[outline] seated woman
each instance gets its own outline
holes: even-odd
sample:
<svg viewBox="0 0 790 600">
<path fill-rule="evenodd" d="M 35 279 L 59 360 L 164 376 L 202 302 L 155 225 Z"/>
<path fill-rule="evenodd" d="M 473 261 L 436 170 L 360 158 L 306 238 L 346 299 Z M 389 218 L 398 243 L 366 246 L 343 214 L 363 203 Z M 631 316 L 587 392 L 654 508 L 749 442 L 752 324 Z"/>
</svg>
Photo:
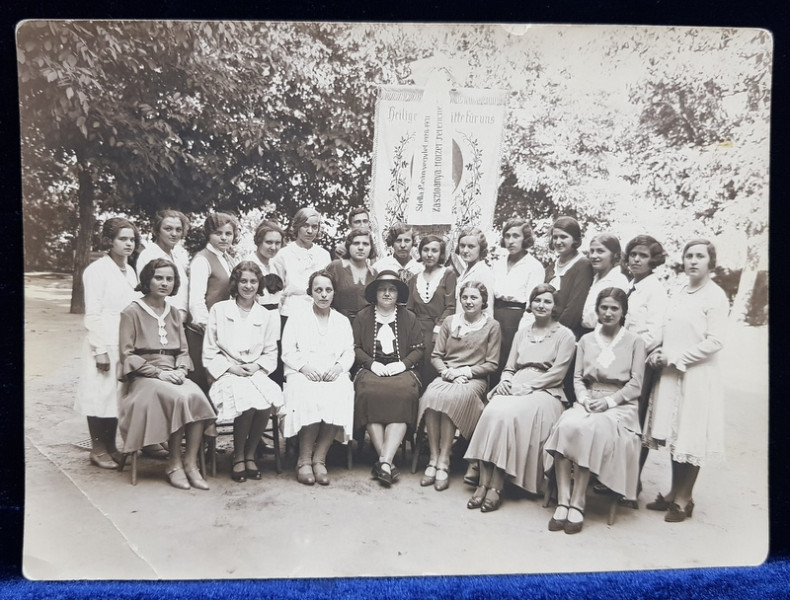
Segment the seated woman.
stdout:
<svg viewBox="0 0 790 600">
<path fill-rule="evenodd" d="M 353 325 L 356 362 L 359 368 L 354 382 L 356 395 L 355 428 L 365 426 L 379 458 L 373 468 L 373 475 L 386 485 L 393 483 L 400 473 L 392 464 L 395 453 L 408 430 L 414 428 L 421 383 L 415 371 L 423 355 L 422 331 L 414 314 L 404 307 L 399 307 L 397 303 L 405 303 L 408 297 L 408 288 L 394 271 L 383 271 L 365 289 L 365 298 L 372 304 L 358 313 Z"/>
<path fill-rule="evenodd" d="M 417 423 L 424 416 L 430 452 L 430 459 L 421 482 L 422 486 L 434 485 L 436 491 L 444 491 L 449 485 L 448 473 L 451 449 L 456 428 L 464 439 L 470 439 L 484 407 L 485 395 L 488 389 L 488 376 L 496 371 L 499 359 L 501 342 L 500 324 L 484 312 L 489 299 L 488 291 L 482 283 L 475 281 L 468 281 L 461 285 L 460 301 L 463 311 L 445 320 L 440 330 L 431 360 L 440 377 L 432 381 L 421 398 Z"/>
<path fill-rule="evenodd" d="M 636 499 L 639 469 L 638 464 L 641 443 L 637 401 L 641 390 L 645 359 L 645 346 L 641 338 L 622 327 L 629 308 L 627 294 L 619 288 L 609 287 L 599 293 L 596 302 L 599 324 L 593 332 L 582 337 L 578 344 L 574 380 L 577 402 L 561 416 L 545 445 L 545 466 L 547 471 L 554 465 L 556 474 L 558 505 L 548 527 L 550 531 L 564 530 L 569 535 L 582 530 L 587 488 L 591 472 L 604 485 L 615 493 L 629 499 Z"/>
<path fill-rule="evenodd" d="M 280 325 L 277 313 L 268 310 L 256 302 L 256 297 L 262 294 L 264 280 L 260 268 L 251 261 L 243 261 L 234 267 L 230 276 L 230 300 L 218 302 L 211 307 L 203 347 L 203 363 L 212 381 L 209 394 L 218 412 L 218 421 L 233 421 L 234 452 L 231 479 L 243 483 L 247 478 L 262 479 L 255 461 L 255 453 L 271 414 L 283 403 L 282 390 L 269 376 L 277 367 L 277 343 Z"/>
<path fill-rule="evenodd" d="M 532 325 L 517 331 L 500 383 L 489 394 L 491 400 L 484 410 L 471 439 L 465 458 L 479 461 L 480 467 L 479 485 L 466 506 L 470 509 L 480 508 L 484 512 L 496 511 L 501 503 L 501 493 L 506 475 L 512 483 L 532 494 L 536 494 L 543 479 L 543 445 L 566 403 L 561 383 L 575 353 L 575 339 L 573 333 L 557 321 L 557 291 L 549 284 L 540 284 L 531 291 L 528 309 L 535 315 Z"/>
<path fill-rule="evenodd" d="M 287 438 L 299 434 L 299 456 L 297 464 L 297 480 L 304 485 L 329 485 L 329 480 L 325 464 L 327 452 L 334 439 L 346 444 L 352 435 L 354 403 L 354 390 L 348 373 L 354 361 L 354 347 L 351 327 L 347 319 L 331 307 L 335 283 L 331 275 L 324 269 L 309 275 L 307 292 L 312 298 L 312 305 L 292 315 L 285 325 L 282 340 L 282 358 L 285 365 L 285 385 L 284 434 Z"/>
<path fill-rule="evenodd" d="M 119 426 L 124 442 L 123 452 L 128 453 L 140 450 L 143 446 L 168 442 L 169 450 L 167 474 L 170 484 L 180 489 L 210 489 L 197 469 L 197 457 L 205 427 L 215 421 L 215 412 L 209 401 L 197 384 L 185 377 L 191 365 L 178 308 L 166 303 L 166 298 L 176 293 L 180 283 L 176 265 L 165 259 L 155 258 L 141 270 L 139 289 L 145 296 L 133 302 L 121 312 L 119 333 L 122 374 L 128 385 L 119 405 Z M 180 449 L 183 435 L 186 434 L 186 450 L 182 461 Z"/>
<path fill-rule="evenodd" d="M 333 260 L 325 269 L 331 274 L 336 286 L 334 291 L 333 308 L 348 318 L 352 324 L 358 311 L 368 305 L 364 295 L 365 288 L 375 277 L 375 272 L 369 265 L 369 261 L 375 260 L 376 255 L 371 232 L 367 227 L 353 229 L 346 237 L 344 242 L 345 258 Z"/>
</svg>

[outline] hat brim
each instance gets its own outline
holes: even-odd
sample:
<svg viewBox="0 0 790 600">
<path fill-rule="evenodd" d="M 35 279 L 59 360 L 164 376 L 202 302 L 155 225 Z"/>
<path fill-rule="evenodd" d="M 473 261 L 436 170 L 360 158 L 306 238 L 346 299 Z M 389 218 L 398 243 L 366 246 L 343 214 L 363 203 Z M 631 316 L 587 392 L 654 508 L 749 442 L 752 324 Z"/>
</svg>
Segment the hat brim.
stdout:
<svg viewBox="0 0 790 600">
<path fill-rule="evenodd" d="M 398 294 L 397 303 L 404 304 L 408 300 L 409 294 L 408 286 L 401 280 L 399 278 L 395 279 L 388 278 L 386 279 L 377 279 L 368 284 L 365 289 L 364 296 L 368 303 L 374 305 L 377 303 L 376 294 L 378 287 L 381 283 L 392 283 L 396 287 Z"/>
</svg>

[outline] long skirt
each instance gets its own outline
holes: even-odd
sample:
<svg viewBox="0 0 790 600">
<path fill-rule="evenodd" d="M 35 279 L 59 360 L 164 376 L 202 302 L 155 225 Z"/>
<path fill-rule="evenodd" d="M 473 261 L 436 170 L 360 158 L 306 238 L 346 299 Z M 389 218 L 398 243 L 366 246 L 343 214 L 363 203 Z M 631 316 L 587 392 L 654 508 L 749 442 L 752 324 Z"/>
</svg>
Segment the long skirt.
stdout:
<svg viewBox="0 0 790 600">
<path fill-rule="evenodd" d="M 322 422 L 341 427 L 335 438 L 344 444 L 351 438 L 354 415 L 354 387 L 347 373 L 343 373 L 334 382 L 312 382 L 300 372 L 288 374 L 284 388 L 283 431 L 285 437 L 291 437 L 299 433 L 300 429 L 305 426 Z"/>
<path fill-rule="evenodd" d="M 259 370 L 251 376 L 247 377 L 238 376 L 227 372 L 212 384 L 209 393 L 210 398 L 218 413 L 217 417 L 218 421 L 231 421 L 249 409 L 264 410 L 272 407 L 277 408 L 283 405 L 283 393 L 279 386 L 268 376 Z"/>
<path fill-rule="evenodd" d="M 544 477 L 543 462 L 543 446 L 553 427 L 563 410 L 563 404 L 559 398 L 545 391 L 537 390 L 526 396 L 494 396 L 485 408 L 475 429 L 464 458 L 468 460 L 480 460 L 492 463 L 503 470 L 513 484 L 533 494 L 538 493 Z"/>
<path fill-rule="evenodd" d="M 366 368 L 359 370 L 354 380 L 355 396 L 355 428 L 360 428 L 370 423 L 388 424 L 393 423 L 406 423 L 411 430 L 415 427 L 420 384 L 416 375 L 409 370 L 394 376 L 379 377 Z"/>
<path fill-rule="evenodd" d="M 124 442 L 122 451 L 127 452 L 138 450 L 144 446 L 168 441 L 170 435 L 190 423 L 206 420 L 206 425 L 213 424 L 216 418 L 214 410 L 206 396 L 194 382 L 188 379 L 179 385 L 153 378 L 143 377 L 134 377 L 128 385 L 127 392 L 120 402 L 119 429 Z"/>
<path fill-rule="evenodd" d="M 447 414 L 464 439 L 469 440 L 483 411 L 488 386 L 486 379 L 473 379 L 466 383 L 447 382 L 438 377 L 426 389 L 419 401 L 419 410 L 416 423 L 420 423 L 427 408 L 437 412 Z"/>
<path fill-rule="evenodd" d="M 581 467 L 588 468 L 606 487 L 630 500 L 636 500 L 639 474 L 639 459 L 641 443 L 638 424 L 638 406 L 635 402 L 617 406 L 600 413 L 590 413 L 582 406 L 576 405 L 562 414 L 545 444 L 544 468 L 548 472 L 554 467 L 554 457 L 561 456 Z M 592 397 L 604 397 L 612 392 L 593 393 Z"/>
</svg>

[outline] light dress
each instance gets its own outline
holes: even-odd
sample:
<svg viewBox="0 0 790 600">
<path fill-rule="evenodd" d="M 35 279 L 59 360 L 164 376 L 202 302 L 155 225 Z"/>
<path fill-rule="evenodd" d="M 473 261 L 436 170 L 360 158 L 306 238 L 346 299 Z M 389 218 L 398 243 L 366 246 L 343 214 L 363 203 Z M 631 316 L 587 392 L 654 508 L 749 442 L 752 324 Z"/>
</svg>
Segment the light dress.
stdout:
<svg viewBox="0 0 790 600">
<path fill-rule="evenodd" d="M 284 284 L 280 313 L 284 318 L 299 313 L 301 308 L 312 308 L 312 297 L 306 293 L 310 275 L 316 271 L 326 268 L 331 261 L 330 253 L 315 243 L 308 249 L 303 248 L 294 241 L 283 247 L 271 261 L 273 266 L 283 278 Z"/>
<path fill-rule="evenodd" d="M 284 405 L 282 390 L 268 375 L 275 370 L 277 363 L 277 342 L 279 335 L 279 316 L 254 302 L 248 314 L 240 310 L 234 299 L 215 303 L 211 309 L 203 345 L 203 365 L 214 381 L 209 390 L 209 396 L 218 412 L 218 421 L 231 421 L 249 409 L 263 410 Z M 250 376 L 237 376 L 227 370 L 232 366 L 256 362 L 261 368 Z"/>
<path fill-rule="evenodd" d="M 140 292 L 136 292 L 137 278 L 133 268 L 127 264 L 125 275 L 108 254 L 88 265 L 83 274 L 84 302 L 85 306 L 84 323 L 87 333 L 82 350 L 81 372 L 74 406 L 75 410 L 86 416 L 113 418 L 118 417 L 118 402 L 121 394 L 119 352 L 119 333 L 120 313 L 136 298 L 141 296 Z M 108 371 L 99 371 L 96 367 L 95 357 L 104 353 L 108 354 L 110 363 Z"/>
<path fill-rule="evenodd" d="M 555 455 L 562 456 L 582 467 L 588 468 L 606 487 L 630 500 L 636 499 L 639 476 L 639 459 L 641 443 L 637 401 L 641 391 L 645 359 L 645 345 L 640 337 L 622 328 L 609 344 L 600 339 L 600 325 L 595 331 L 582 337 L 578 344 L 575 364 L 574 383 L 576 395 L 579 401 L 561 415 L 545 444 L 544 468 L 547 472 L 552 469 Z M 610 397 L 615 405 L 602 412 L 590 412 L 582 406 L 582 399 Z"/>
<path fill-rule="evenodd" d="M 455 293 L 456 301 L 456 305 L 460 307 L 460 291 L 464 283 L 468 281 L 477 281 L 483 283 L 487 290 L 489 298 L 488 305 L 483 312 L 493 318 L 494 312 L 494 303 L 493 299 L 495 282 L 494 281 L 494 272 L 484 261 L 480 260 L 471 267 L 468 267 L 458 276 Z"/>
<path fill-rule="evenodd" d="M 513 484 L 536 495 L 544 478 L 543 461 L 543 446 L 566 403 L 562 382 L 575 353 L 575 339 L 573 333 L 557 322 L 545 336 L 533 337 L 532 327 L 518 330 L 502 378 L 512 377 L 511 395 L 493 395 L 481 415 L 464 458 L 489 462 L 502 469 Z"/>
<path fill-rule="evenodd" d="M 718 353 L 723 346 L 726 333 L 729 304 L 724 291 L 713 281 L 709 280 L 700 288 L 691 292 L 686 285 L 670 299 L 664 324 L 662 351 L 670 366 L 664 368 L 650 398 L 642 444 L 654 449 L 666 445 L 671 449 L 672 461 L 702 466 L 708 456 L 724 454 L 724 395 Z"/>
<path fill-rule="evenodd" d="M 351 326 L 348 319 L 335 310 L 330 308 L 328 325 L 320 325 L 311 305 L 289 317 L 284 329 L 282 339 L 282 358 L 285 365 L 286 382 L 284 388 L 283 429 L 285 437 L 295 436 L 303 426 L 323 422 L 341 427 L 335 439 L 346 444 L 352 435 L 354 412 L 354 388 L 348 373 L 354 361 L 354 342 Z M 336 362 L 343 370 L 335 381 L 311 381 L 298 370 L 308 363 L 322 372 L 328 371 Z"/>
</svg>

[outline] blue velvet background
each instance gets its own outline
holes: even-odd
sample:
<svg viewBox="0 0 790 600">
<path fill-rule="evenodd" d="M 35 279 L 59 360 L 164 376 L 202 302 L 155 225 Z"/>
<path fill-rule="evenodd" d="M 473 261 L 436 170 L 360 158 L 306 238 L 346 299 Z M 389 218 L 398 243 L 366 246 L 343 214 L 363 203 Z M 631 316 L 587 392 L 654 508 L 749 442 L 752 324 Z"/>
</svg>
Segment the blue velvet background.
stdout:
<svg viewBox="0 0 790 600">
<path fill-rule="evenodd" d="M 0 43 L 5 89 L 0 110 L 3 127 L 4 202 L 0 202 L 0 309 L 11 325 L 0 338 L 0 590 L 0 598 L 206 598 L 245 597 L 311 600 L 322 598 L 447 598 L 470 599 L 524 598 L 595 598 L 634 597 L 667 598 L 784 598 L 790 596 L 790 569 L 787 443 L 786 365 L 781 360 L 786 319 L 783 301 L 787 289 L 786 260 L 771 235 L 771 434 L 771 553 L 768 561 L 760 567 L 586 574 L 483 577 L 187 582 L 27 582 L 20 574 L 24 490 L 22 352 L 23 337 L 22 260 L 17 97 L 13 26 L 23 18 L 219 18 L 447 21 L 506 21 L 572 23 L 674 24 L 768 28 L 774 32 L 775 68 L 773 95 L 771 185 L 771 224 L 777 226 L 785 215 L 784 201 L 788 194 L 788 110 L 787 77 L 790 24 L 790 4 L 785 0 L 698 2 L 672 0 L 643 3 L 622 0 L 571 2 L 487 2 L 483 4 L 421 2 L 417 8 L 404 1 L 391 3 L 347 1 L 341 4 L 324 2 L 236 4 L 232 6 L 198 1 L 170 0 L 152 5 L 129 6 L 118 1 L 84 1 L 73 5 L 53 1 L 2 5 Z M 669 553 L 673 548 L 645 548 L 644 552 Z"/>
</svg>

